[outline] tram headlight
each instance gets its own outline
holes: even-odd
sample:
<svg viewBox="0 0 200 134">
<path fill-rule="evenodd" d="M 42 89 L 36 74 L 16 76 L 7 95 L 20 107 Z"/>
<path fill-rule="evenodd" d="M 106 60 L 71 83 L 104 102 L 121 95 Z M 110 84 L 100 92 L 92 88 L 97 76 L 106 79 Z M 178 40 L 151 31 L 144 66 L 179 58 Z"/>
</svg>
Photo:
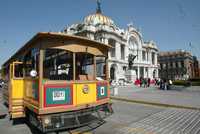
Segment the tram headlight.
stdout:
<svg viewBox="0 0 200 134">
<path fill-rule="evenodd" d="M 60 122 L 56 122 L 58 123 L 55 123 L 55 127 L 58 128 L 61 126 Z"/>
<path fill-rule="evenodd" d="M 51 118 L 49 116 L 45 116 L 43 120 L 44 121 L 44 125 L 47 126 L 51 124 Z"/>
</svg>

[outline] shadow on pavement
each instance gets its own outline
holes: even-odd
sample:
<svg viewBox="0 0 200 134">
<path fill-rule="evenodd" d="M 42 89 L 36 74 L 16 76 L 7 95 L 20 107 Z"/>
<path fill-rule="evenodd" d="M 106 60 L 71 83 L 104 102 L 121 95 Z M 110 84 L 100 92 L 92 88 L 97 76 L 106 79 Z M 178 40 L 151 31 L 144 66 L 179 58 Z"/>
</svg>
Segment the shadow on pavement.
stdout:
<svg viewBox="0 0 200 134">
<path fill-rule="evenodd" d="M 94 123 L 90 125 L 85 126 L 71 129 L 66 129 L 53 132 L 49 132 L 46 134 L 58 134 L 60 133 L 65 134 L 63 133 L 68 134 L 84 134 L 90 132 L 92 133 L 94 130 L 101 126 L 105 123 L 107 122 L 105 121 L 100 122 L 102 123 Z M 45 134 L 39 130 L 35 127 L 30 124 L 30 123 L 25 121 L 26 120 L 19 120 L 18 123 L 23 123 L 25 122 L 26 124 L 29 128 L 32 134 Z"/>
<path fill-rule="evenodd" d="M 185 90 L 185 89 L 189 87 L 183 86 L 176 86 L 172 85 L 170 89 L 170 90 L 181 91 Z"/>
<path fill-rule="evenodd" d="M 4 119 L 7 115 L 8 114 L 0 114 L 0 119 Z"/>
<path fill-rule="evenodd" d="M 13 119 L 12 122 L 13 125 L 17 125 L 24 124 L 25 123 L 25 119 L 24 118 L 20 118 L 18 119 Z"/>
</svg>

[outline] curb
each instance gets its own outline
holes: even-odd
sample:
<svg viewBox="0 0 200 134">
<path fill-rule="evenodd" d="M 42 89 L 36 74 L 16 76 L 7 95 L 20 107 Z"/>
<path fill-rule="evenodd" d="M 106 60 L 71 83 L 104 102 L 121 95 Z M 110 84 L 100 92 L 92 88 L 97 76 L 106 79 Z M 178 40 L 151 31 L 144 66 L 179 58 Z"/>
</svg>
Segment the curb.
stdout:
<svg viewBox="0 0 200 134">
<path fill-rule="evenodd" d="M 111 99 L 116 100 L 128 102 L 136 103 L 150 105 L 163 107 L 176 108 L 183 109 L 198 110 L 200 111 L 200 108 L 194 107 L 185 106 L 179 105 L 166 104 L 162 103 L 151 102 L 139 100 L 130 99 L 119 97 L 112 97 L 114 96 L 110 97 Z"/>
</svg>

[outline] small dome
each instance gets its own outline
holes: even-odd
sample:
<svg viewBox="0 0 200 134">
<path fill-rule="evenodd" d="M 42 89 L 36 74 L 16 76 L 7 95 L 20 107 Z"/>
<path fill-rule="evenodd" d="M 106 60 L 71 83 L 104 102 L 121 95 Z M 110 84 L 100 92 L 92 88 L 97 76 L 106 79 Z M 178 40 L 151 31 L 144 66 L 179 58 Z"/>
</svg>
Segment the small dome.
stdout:
<svg viewBox="0 0 200 134">
<path fill-rule="evenodd" d="M 97 6 L 96 13 L 94 14 L 89 15 L 84 18 L 84 23 L 86 24 L 90 24 L 95 26 L 100 24 L 101 25 L 115 26 L 114 25 L 114 24 L 113 20 L 108 17 L 103 15 L 101 9 L 101 4 L 99 0 L 97 0 Z"/>
<path fill-rule="evenodd" d="M 90 15 L 85 17 L 84 19 L 84 23 L 86 24 L 90 24 L 96 26 L 94 25 L 99 25 L 99 24 L 111 26 L 115 24 L 114 23 L 113 20 L 108 17 L 103 15 L 104 14 L 98 13 L 94 13 L 96 14 L 92 14 Z"/>
<path fill-rule="evenodd" d="M 150 41 L 148 45 L 148 47 L 157 49 L 157 48 L 156 44 L 152 41 Z"/>
</svg>

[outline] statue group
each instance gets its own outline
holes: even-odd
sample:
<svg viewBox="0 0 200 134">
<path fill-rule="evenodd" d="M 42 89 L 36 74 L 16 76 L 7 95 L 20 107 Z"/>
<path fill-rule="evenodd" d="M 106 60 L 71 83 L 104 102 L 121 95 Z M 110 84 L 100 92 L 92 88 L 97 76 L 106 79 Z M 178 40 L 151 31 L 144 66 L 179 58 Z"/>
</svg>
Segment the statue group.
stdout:
<svg viewBox="0 0 200 134">
<path fill-rule="evenodd" d="M 129 70 L 132 70 L 133 68 L 134 61 L 136 57 L 136 55 L 130 54 L 129 53 L 128 60 L 129 66 Z"/>
<path fill-rule="evenodd" d="M 136 72 L 133 67 L 134 61 L 137 56 L 132 54 L 129 54 L 128 59 L 128 70 L 126 72 L 126 77 L 129 82 L 134 82 L 135 79 L 136 81 L 137 74 L 136 76 Z"/>
</svg>

